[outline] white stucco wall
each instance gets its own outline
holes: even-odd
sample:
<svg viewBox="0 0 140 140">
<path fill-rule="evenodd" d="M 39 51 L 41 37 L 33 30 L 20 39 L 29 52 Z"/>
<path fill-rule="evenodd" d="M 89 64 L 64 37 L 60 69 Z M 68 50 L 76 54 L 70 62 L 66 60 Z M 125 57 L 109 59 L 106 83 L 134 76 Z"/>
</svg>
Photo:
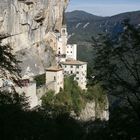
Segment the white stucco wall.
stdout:
<svg viewBox="0 0 140 140">
<path fill-rule="evenodd" d="M 74 65 L 66 65 L 62 64 L 62 66 L 64 70 L 64 74 L 67 75 L 75 75 L 74 80 L 75 80 L 79 83 L 78 84 L 81 88 L 82 89 L 86 89 L 87 79 L 86 81 L 87 71 L 87 64 L 77 65 L 72 64 Z"/>
<path fill-rule="evenodd" d="M 66 52 L 66 59 L 72 58 L 71 59 L 77 60 L 77 45 L 76 44 L 72 44 L 72 45 L 69 44 L 65 47 L 67 47 Z"/>
</svg>

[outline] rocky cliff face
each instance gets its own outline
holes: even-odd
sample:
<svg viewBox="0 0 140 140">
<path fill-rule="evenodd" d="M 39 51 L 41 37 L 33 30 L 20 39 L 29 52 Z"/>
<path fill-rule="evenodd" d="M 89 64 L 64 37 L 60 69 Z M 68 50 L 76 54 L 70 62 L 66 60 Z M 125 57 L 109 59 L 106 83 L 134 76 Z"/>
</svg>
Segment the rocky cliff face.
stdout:
<svg viewBox="0 0 140 140">
<path fill-rule="evenodd" d="M 17 54 L 21 61 L 23 61 L 21 66 L 24 72 L 28 69 L 34 69 L 33 74 L 35 70 L 36 73 L 42 73 L 44 69 L 44 66 L 50 65 L 50 61 L 52 62 L 53 58 L 51 57 L 53 57 L 52 53 L 49 48 L 49 44 L 46 44 L 44 38 L 48 31 L 53 30 L 60 30 L 62 23 L 64 10 L 66 9 L 69 0 L 0 0 L 0 37 L 4 39 L 2 43 L 9 43 Z M 31 65 L 32 61 L 36 59 L 37 58 L 38 58 L 38 62 Z M 23 54 L 27 57 L 21 60 Z M 32 65 L 34 65 L 34 68 L 32 68 Z M 27 60 L 29 59 L 30 61 Z"/>
<path fill-rule="evenodd" d="M 79 120 L 83 122 L 87 122 L 94 121 L 97 119 L 101 120 L 102 121 L 108 121 L 109 119 L 109 103 L 107 95 L 106 97 L 105 95 L 104 100 L 102 103 L 98 101 L 94 100 L 86 103 L 86 104 L 85 108 L 83 108 L 78 116 L 77 116 L 73 110 L 71 113 L 71 117 L 72 117 L 77 120 Z"/>
<path fill-rule="evenodd" d="M 106 102 L 106 106 L 105 104 L 102 108 L 99 103 L 95 103 L 94 101 L 86 104 L 85 110 L 84 108 L 80 114 L 79 119 L 80 120 L 86 122 L 91 121 L 95 121 L 97 119 L 104 121 L 108 121 L 109 119 L 109 104 L 107 99 Z"/>
</svg>

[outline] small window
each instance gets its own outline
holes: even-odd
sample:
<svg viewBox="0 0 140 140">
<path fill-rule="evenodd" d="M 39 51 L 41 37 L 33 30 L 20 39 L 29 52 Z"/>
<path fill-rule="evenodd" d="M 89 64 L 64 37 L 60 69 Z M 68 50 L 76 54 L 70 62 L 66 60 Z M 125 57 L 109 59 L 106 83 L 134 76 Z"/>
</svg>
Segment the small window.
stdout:
<svg viewBox="0 0 140 140">
<path fill-rule="evenodd" d="M 72 54 L 72 51 L 71 52 Z"/>
<path fill-rule="evenodd" d="M 79 66 L 76 66 L 76 68 L 79 68 Z"/>
<path fill-rule="evenodd" d="M 71 71 L 71 74 L 73 74 L 73 71 Z"/>
<path fill-rule="evenodd" d="M 54 75 L 54 80 L 55 82 L 56 78 Z"/>
<path fill-rule="evenodd" d="M 78 74 L 79 74 L 79 71 L 75 72 Z"/>
<path fill-rule="evenodd" d="M 73 68 L 72 64 L 71 67 L 72 68 Z"/>
<path fill-rule="evenodd" d="M 76 77 L 76 80 L 79 80 L 79 77 Z"/>
<path fill-rule="evenodd" d="M 66 64 L 65 67 L 66 68 L 67 68 Z"/>
</svg>

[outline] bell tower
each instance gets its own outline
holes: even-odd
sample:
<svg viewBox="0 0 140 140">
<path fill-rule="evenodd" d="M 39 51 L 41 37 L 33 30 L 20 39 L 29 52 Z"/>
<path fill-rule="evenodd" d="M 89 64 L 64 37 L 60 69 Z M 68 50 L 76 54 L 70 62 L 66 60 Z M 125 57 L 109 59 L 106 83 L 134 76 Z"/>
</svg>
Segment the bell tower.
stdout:
<svg viewBox="0 0 140 140">
<path fill-rule="evenodd" d="M 63 14 L 63 18 L 61 31 L 61 35 L 62 47 L 62 54 L 65 55 L 66 55 L 67 44 L 68 38 L 67 28 L 66 24 L 65 11 Z"/>
<path fill-rule="evenodd" d="M 61 36 L 66 36 L 67 38 L 68 35 L 67 30 L 66 19 L 65 15 L 65 11 L 64 10 L 63 15 L 62 25 L 61 32 Z"/>
</svg>

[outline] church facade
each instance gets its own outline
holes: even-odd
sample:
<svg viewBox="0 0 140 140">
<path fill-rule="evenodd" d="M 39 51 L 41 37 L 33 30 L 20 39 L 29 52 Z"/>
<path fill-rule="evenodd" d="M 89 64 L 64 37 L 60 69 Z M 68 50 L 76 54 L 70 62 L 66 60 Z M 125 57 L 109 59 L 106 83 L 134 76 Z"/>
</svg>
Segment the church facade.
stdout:
<svg viewBox="0 0 140 140">
<path fill-rule="evenodd" d="M 53 50 L 55 54 L 56 58 L 57 66 L 55 66 L 58 70 L 60 66 L 63 70 L 63 76 L 61 77 L 67 76 L 74 75 L 74 80 L 77 81 L 77 82 L 79 86 L 82 90 L 86 90 L 87 81 L 86 76 L 87 78 L 87 62 L 78 61 L 77 58 L 77 44 L 68 44 L 68 36 L 66 24 L 65 26 L 64 24 L 60 32 L 49 32 L 47 36 L 47 41 L 50 42 L 50 46 Z M 51 71 L 50 75 L 54 75 L 56 73 L 53 71 Z M 58 89 L 57 91 L 54 89 L 56 93 L 58 93 Z M 46 80 L 48 76 L 46 74 Z M 59 79 L 56 79 L 56 81 L 58 80 L 59 82 Z M 48 72 L 45 73 L 48 74 Z M 48 84 L 48 82 L 45 83 Z M 63 87 L 62 85 L 61 88 Z"/>
</svg>

